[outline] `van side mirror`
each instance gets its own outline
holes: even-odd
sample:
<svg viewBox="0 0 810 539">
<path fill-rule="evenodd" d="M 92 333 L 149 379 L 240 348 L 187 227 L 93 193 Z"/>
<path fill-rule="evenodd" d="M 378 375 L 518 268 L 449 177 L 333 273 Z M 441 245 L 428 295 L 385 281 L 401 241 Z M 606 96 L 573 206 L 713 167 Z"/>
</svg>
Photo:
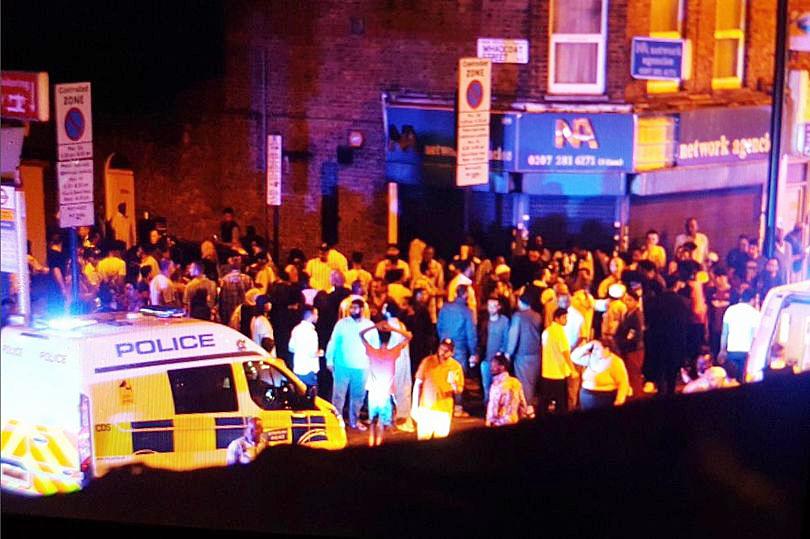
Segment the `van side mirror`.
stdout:
<svg viewBox="0 0 810 539">
<path fill-rule="evenodd" d="M 308 386 L 305 395 L 307 401 L 315 403 L 314 402 L 317 396 L 317 387 L 315 386 Z"/>
</svg>

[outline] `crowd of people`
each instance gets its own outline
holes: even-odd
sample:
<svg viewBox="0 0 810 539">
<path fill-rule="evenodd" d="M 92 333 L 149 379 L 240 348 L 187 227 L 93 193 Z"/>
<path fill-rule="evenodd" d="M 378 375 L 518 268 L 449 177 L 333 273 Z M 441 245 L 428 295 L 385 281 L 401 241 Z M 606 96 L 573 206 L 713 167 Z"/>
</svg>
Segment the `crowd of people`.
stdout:
<svg viewBox="0 0 810 539">
<path fill-rule="evenodd" d="M 434 248 L 417 238 L 410 242 L 406 257 L 394 243 L 372 265 L 361 251 L 346 256 L 333 245 L 320 244 L 314 257 L 307 257 L 301 249 L 291 249 L 283 264 L 271 258 L 264 240 L 249 228 L 243 236 L 231 208 L 224 210 L 219 232 L 191 249 L 153 229 L 146 242 L 127 248 L 122 239 L 104 239 L 91 229 L 80 230 L 78 296 L 72 297 L 70 255 L 59 234 L 51 236 L 46 266 L 30 257 L 33 314 L 136 311 L 151 306 L 183 308 L 187 316 L 230 325 L 284 361 L 300 379 L 346 414 L 349 429 L 368 430 L 360 415 L 366 402 L 372 445 L 381 444 L 386 427 L 415 431 L 420 439 L 447 436 L 453 416 L 468 416 L 479 389 L 487 426 L 507 425 L 535 415 L 621 405 L 626 401 L 656 394 L 669 395 L 682 387 L 689 392 L 731 385 L 744 380 L 745 358 L 759 317 L 758 308 L 770 288 L 786 283 L 801 260 L 801 249 L 778 230 L 775 257 L 765 260 L 755 239 L 740 235 L 738 245 L 721 259 L 693 218 L 688 219 L 669 252 L 661 245 L 658 232 L 651 229 L 637 246 L 589 250 L 575 243 L 565 249 L 551 250 L 540 235 L 532 235 L 524 228 L 514 228 L 510 252 L 487 255 L 469 239 L 449 259 L 440 261 Z"/>
</svg>

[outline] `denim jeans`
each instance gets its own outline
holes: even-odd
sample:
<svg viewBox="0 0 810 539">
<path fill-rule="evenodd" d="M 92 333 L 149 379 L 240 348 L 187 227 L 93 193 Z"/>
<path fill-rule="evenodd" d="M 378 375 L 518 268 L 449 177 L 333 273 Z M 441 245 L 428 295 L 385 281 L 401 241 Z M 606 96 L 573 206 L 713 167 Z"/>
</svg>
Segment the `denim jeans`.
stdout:
<svg viewBox="0 0 810 539">
<path fill-rule="evenodd" d="M 515 375 L 522 384 L 527 404 L 533 406 L 537 406 L 536 390 L 540 376 L 540 359 L 539 355 L 532 355 L 530 356 L 518 356 L 514 358 L 514 365 Z"/>
<path fill-rule="evenodd" d="M 483 400 L 484 404 L 488 403 L 490 389 L 491 387 L 493 378 L 491 372 L 491 366 L 490 361 L 484 360 L 480 365 L 481 377 L 483 396 Z"/>
<path fill-rule="evenodd" d="M 318 385 L 318 373 L 314 372 L 312 372 L 305 374 L 296 374 L 297 377 L 305 384 L 309 387 Z"/>
<path fill-rule="evenodd" d="M 468 355 L 465 349 L 464 351 L 457 351 L 453 353 L 453 358 L 462 368 L 466 380 L 469 375 L 469 364 Z M 460 387 L 460 392 L 454 395 L 454 405 L 458 407 L 462 406 L 463 387 Z"/>
<path fill-rule="evenodd" d="M 594 391 L 582 388 L 580 394 L 581 408 L 586 411 L 601 408 L 612 408 L 616 399 L 617 391 Z"/>
<path fill-rule="evenodd" d="M 361 369 L 343 368 L 335 367 L 334 374 L 334 382 L 332 403 L 337 408 L 338 412 L 342 414 L 343 409 L 346 398 L 347 390 L 349 395 L 348 410 L 348 425 L 352 427 L 356 426 L 365 395 L 367 378 L 368 373 L 367 369 Z"/>
<path fill-rule="evenodd" d="M 400 355 L 395 364 L 395 389 L 396 419 L 406 419 L 410 417 L 412 393 L 412 382 L 410 356 L 407 347 Z"/>
</svg>

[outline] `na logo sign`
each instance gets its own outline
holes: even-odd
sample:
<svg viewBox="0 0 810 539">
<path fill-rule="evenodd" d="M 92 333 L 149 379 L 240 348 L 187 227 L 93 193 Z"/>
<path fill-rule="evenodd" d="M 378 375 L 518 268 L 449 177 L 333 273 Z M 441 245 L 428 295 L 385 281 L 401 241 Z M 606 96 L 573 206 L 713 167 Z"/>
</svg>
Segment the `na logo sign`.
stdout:
<svg viewBox="0 0 810 539">
<path fill-rule="evenodd" d="M 556 119 L 555 124 L 555 148 L 561 149 L 567 143 L 575 149 L 579 149 L 583 144 L 587 144 L 589 148 L 594 150 L 599 148 L 599 143 L 597 139 L 590 119 L 586 118 L 576 118 L 569 123 L 563 119 Z"/>
</svg>

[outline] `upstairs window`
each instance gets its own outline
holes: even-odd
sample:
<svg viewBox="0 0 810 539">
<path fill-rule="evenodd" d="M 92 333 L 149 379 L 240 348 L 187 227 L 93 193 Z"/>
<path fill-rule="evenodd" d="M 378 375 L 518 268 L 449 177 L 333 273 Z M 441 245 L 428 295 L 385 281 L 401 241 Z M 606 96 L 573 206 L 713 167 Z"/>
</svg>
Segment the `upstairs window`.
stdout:
<svg viewBox="0 0 810 539">
<path fill-rule="evenodd" d="M 650 25 L 650 38 L 683 39 L 683 0 L 651 0 Z M 680 81 L 667 81 L 649 80 L 647 84 L 647 90 L 649 94 L 666 93 L 673 93 L 678 91 L 680 87 Z"/>
<path fill-rule="evenodd" d="M 715 45 L 712 86 L 713 89 L 732 89 L 741 87 L 744 67 L 744 56 L 745 18 L 746 4 L 745 0 L 716 0 Z"/>
<path fill-rule="evenodd" d="M 603 94 L 605 90 L 605 68 L 607 21 L 607 0 L 553 0 L 551 4 L 551 24 L 549 82 L 549 92 L 559 94 Z"/>
</svg>

